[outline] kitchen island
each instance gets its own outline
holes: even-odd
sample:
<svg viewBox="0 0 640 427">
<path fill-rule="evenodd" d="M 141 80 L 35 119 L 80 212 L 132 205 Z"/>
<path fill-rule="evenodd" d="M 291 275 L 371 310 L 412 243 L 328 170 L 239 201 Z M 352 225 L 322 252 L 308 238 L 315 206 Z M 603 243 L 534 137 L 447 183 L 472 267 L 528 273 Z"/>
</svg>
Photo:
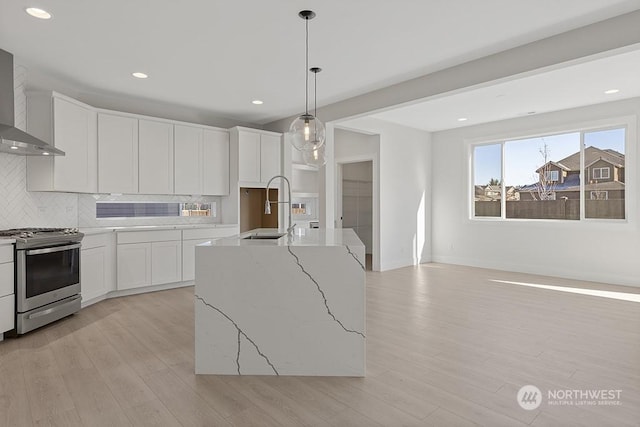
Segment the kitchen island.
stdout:
<svg viewBox="0 0 640 427">
<path fill-rule="evenodd" d="M 229 238 L 220 239 L 196 247 L 195 312 L 195 374 L 341 376 L 365 376 L 365 247 L 352 229 L 297 229 L 290 235 L 271 229 L 258 229 Z"/>
</svg>

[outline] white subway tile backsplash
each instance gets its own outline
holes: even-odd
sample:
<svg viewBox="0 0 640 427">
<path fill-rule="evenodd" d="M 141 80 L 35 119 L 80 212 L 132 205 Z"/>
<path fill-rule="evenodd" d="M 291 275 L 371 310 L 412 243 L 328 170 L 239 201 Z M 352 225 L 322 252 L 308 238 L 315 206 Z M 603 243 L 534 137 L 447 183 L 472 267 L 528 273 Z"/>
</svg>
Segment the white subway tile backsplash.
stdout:
<svg viewBox="0 0 640 427">
<path fill-rule="evenodd" d="M 27 192 L 26 187 L 26 157 L 8 154 L 0 153 L 0 229 L 23 227 L 77 227 L 78 221 L 78 196 L 74 194 L 62 193 L 47 193 Z M 15 66 L 14 71 L 15 115 L 15 125 L 22 130 L 26 130 L 26 98 L 25 94 L 26 70 L 23 66 Z"/>
</svg>

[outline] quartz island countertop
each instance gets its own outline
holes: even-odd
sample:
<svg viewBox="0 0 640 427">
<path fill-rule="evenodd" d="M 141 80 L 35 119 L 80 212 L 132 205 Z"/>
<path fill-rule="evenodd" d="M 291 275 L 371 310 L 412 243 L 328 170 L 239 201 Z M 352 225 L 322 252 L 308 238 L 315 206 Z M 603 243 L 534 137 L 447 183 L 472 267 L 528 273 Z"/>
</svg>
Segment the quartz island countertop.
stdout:
<svg viewBox="0 0 640 427">
<path fill-rule="evenodd" d="M 210 245 L 223 246 L 251 246 L 260 245 L 293 246 L 340 246 L 347 247 L 364 245 L 352 229 L 315 229 L 305 228 L 295 229 L 292 234 L 287 234 L 286 230 L 282 230 L 273 228 L 261 228 L 248 231 L 232 237 L 222 238 L 210 243 Z M 254 239 L 248 238 L 254 236 L 273 236 L 279 234 L 283 235 L 276 239 L 262 239 L 258 238 Z"/>
<path fill-rule="evenodd" d="M 195 315 L 195 374 L 261 375 L 365 376 L 365 295 L 364 246 L 352 229 L 302 229 L 275 239 L 250 239 L 246 237 L 279 234 L 276 229 L 259 229 L 196 246 Z"/>
</svg>

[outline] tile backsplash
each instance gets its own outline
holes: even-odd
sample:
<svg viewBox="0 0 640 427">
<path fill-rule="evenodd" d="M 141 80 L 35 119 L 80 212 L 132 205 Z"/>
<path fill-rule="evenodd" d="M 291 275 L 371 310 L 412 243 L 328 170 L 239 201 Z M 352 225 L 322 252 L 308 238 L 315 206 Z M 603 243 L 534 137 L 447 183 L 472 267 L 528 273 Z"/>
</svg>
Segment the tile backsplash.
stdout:
<svg viewBox="0 0 640 427">
<path fill-rule="evenodd" d="M 78 223 L 78 198 L 77 194 L 30 192 L 26 191 L 26 157 L 22 156 L 0 153 L 0 229 L 24 227 L 76 227 Z M 15 125 L 22 130 L 26 130 L 26 98 L 25 94 L 26 70 L 23 66 L 16 65 L 14 69 L 15 117 Z"/>
</svg>

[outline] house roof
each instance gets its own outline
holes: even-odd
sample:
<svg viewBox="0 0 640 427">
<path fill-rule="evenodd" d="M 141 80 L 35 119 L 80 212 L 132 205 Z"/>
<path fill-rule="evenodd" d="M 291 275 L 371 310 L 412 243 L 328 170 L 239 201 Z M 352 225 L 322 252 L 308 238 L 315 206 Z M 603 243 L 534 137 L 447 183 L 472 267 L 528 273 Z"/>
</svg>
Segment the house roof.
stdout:
<svg viewBox="0 0 640 427">
<path fill-rule="evenodd" d="M 561 169 L 567 171 L 568 171 L 572 170 L 560 162 L 553 161 L 549 161 L 544 165 L 537 169 L 536 172 L 540 172 L 543 168 L 544 169 L 547 164 L 550 164 L 555 166 Z"/>
<path fill-rule="evenodd" d="M 616 166 L 624 167 L 625 162 L 625 158 L 624 154 L 618 152 L 610 149 L 600 149 L 596 147 L 590 146 L 585 148 L 584 152 L 585 154 L 585 165 L 589 165 L 600 159 L 604 160 Z M 556 162 L 563 165 L 571 171 L 580 171 L 580 151 Z"/>
</svg>

